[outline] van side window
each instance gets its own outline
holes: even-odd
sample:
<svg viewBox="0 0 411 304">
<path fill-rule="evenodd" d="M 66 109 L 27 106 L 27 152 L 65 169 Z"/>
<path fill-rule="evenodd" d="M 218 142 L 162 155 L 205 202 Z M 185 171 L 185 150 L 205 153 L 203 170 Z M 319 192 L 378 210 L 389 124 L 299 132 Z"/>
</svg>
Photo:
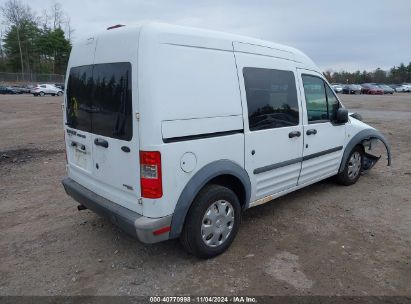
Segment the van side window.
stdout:
<svg viewBox="0 0 411 304">
<path fill-rule="evenodd" d="M 294 126 L 299 124 L 299 111 L 294 72 L 290 71 L 258 68 L 248 67 L 244 67 L 243 71 L 248 109 L 249 125 L 250 131 L 275 128 Z"/>
<path fill-rule="evenodd" d="M 302 76 L 306 102 L 307 108 L 307 114 L 309 122 L 316 121 L 328 120 L 328 114 L 327 101 L 326 97 L 324 84 L 323 80 L 314 76 L 304 75 Z"/>
<path fill-rule="evenodd" d="M 336 98 L 335 94 L 331 88 L 325 83 L 326 89 L 327 98 L 329 113 L 329 118 L 331 121 L 335 121 L 336 119 L 336 114 L 340 104 L 339 103 L 338 99 Z"/>
<path fill-rule="evenodd" d="M 320 122 L 331 121 L 335 119 L 336 112 L 339 106 L 339 102 L 331 89 L 320 77 L 309 75 L 302 75 L 303 84 L 305 95 L 307 111 L 308 122 Z"/>
</svg>

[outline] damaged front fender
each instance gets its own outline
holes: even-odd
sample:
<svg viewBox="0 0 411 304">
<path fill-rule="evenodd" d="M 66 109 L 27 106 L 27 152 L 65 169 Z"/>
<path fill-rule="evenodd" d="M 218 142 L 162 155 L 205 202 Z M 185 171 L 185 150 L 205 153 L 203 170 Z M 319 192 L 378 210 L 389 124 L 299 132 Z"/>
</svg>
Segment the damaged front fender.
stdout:
<svg viewBox="0 0 411 304">
<path fill-rule="evenodd" d="M 377 140 L 381 141 L 384 145 L 386 149 L 387 155 L 387 165 L 390 166 L 391 164 L 391 152 L 390 147 L 387 141 L 383 135 L 378 131 L 374 129 L 365 129 L 356 134 L 348 143 L 345 149 L 339 171 L 340 172 L 344 171 L 344 166 L 348 159 L 349 155 L 353 148 L 359 144 L 361 144 L 370 149 L 373 141 Z M 369 171 L 381 157 L 380 155 L 379 157 L 366 153 L 365 154 L 365 159 L 363 165 L 363 172 Z"/>
</svg>

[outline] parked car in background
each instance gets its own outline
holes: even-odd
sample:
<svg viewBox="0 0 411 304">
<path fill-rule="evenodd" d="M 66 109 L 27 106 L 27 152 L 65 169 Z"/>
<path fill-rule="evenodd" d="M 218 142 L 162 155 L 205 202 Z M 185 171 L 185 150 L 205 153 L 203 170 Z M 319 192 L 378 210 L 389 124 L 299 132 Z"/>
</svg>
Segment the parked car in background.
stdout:
<svg viewBox="0 0 411 304">
<path fill-rule="evenodd" d="M 378 95 L 382 95 L 384 94 L 384 90 L 373 84 L 362 84 L 361 87 L 362 85 L 361 93 L 364 94 Z"/>
<path fill-rule="evenodd" d="M 23 86 L 13 86 L 11 87 L 14 91 L 15 90 L 20 94 L 26 93 L 30 93 L 30 89 L 27 88 Z"/>
<path fill-rule="evenodd" d="M 339 93 L 341 93 L 343 90 L 343 86 L 340 84 L 332 84 L 331 86 L 334 91 L 334 92 Z"/>
<path fill-rule="evenodd" d="M 15 89 L 15 88 L 3 86 L 0 86 L 0 94 L 18 94 L 22 93 L 20 91 Z"/>
<path fill-rule="evenodd" d="M 396 91 L 394 89 L 389 86 L 385 84 L 378 84 L 377 87 L 381 88 L 383 90 L 384 94 L 392 94 Z"/>
<path fill-rule="evenodd" d="M 345 94 L 361 94 L 361 89 L 362 89 L 361 85 L 354 84 L 350 84 L 343 87 L 342 93 Z"/>
<path fill-rule="evenodd" d="M 411 86 L 409 86 L 402 84 L 401 85 L 397 84 L 398 85 L 392 85 L 391 88 L 392 88 L 397 92 L 411 92 Z"/>
<path fill-rule="evenodd" d="M 65 84 L 63 83 L 55 83 L 54 85 L 58 88 L 62 89 L 64 91 L 65 88 Z"/>
<path fill-rule="evenodd" d="M 55 85 L 47 84 L 39 84 L 31 90 L 31 93 L 35 96 L 42 96 L 49 95 L 56 96 L 54 95 L 61 96 L 63 95 L 63 91 L 61 88 L 57 88 Z"/>
<path fill-rule="evenodd" d="M 411 84 L 409 83 L 403 83 L 400 85 L 404 86 L 407 92 L 411 92 Z"/>
</svg>

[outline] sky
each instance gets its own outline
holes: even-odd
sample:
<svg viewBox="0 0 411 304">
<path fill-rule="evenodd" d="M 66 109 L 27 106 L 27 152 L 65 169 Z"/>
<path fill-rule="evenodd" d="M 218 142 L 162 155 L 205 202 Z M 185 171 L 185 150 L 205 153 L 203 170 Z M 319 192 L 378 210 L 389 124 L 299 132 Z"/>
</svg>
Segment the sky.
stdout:
<svg viewBox="0 0 411 304">
<path fill-rule="evenodd" d="M 71 19 L 71 24 L 74 29 L 73 40 L 90 37 L 93 33 L 104 30 L 109 26 L 117 24 L 132 26 L 145 21 L 156 21 L 215 30 L 244 35 L 288 45 L 299 49 L 311 57 L 321 69 L 337 71 L 373 70 L 377 68 L 388 69 L 402 62 L 408 64 L 411 60 L 411 0 L 346 0 L 342 1 L 328 0 L 260 0 L 205 0 L 199 1 L 191 0 L 66 0 L 61 2 L 64 10 Z M 45 8 L 50 7 L 54 0 L 20 0 L 24 3 L 28 4 L 39 14 Z M 0 0 L 0 4 L 6 1 Z"/>
</svg>

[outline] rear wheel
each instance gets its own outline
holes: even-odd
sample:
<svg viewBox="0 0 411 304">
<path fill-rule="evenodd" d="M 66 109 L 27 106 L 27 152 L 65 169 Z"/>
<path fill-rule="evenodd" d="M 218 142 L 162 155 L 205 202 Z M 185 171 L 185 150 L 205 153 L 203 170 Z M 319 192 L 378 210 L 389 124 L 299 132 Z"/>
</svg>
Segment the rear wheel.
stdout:
<svg viewBox="0 0 411 304">
<path fill-rule="evenodd" d="M 360 177 L 363 161 L 364 154 L 361 146 L 356 146 L 351 152 L 344 166 L 344 170 L 337 175 L 337 180 L 340 184 L 348 186 L 356 183 Z"/>
<path fill-rule="evenodd" d="M 45 93 L 41 91 L 40 93 L 39 91 L 39 95 L 43 97 L 44 95 L 45 97 Z"/>
<path fill-rule="evenodd" d="M 240 203 L 235 193 L 231 190 L 225 187 L 218 185 L 207 185 L 197 196 L 192 205 L 187 215 L 185 224 L 180 239 L 183 246 L 187 251 L 201 258 L 210 258 L 218 255 L 224 252 L 230 246 L 238 231 L 241 219 L 241 208 Z"/>
<path fill-rule="evenodd" d="M 62 90 L 61 92 L 60 90 L 57 94 L 57 96 L 62 96 L 63 94 Z"/>
</svg>

